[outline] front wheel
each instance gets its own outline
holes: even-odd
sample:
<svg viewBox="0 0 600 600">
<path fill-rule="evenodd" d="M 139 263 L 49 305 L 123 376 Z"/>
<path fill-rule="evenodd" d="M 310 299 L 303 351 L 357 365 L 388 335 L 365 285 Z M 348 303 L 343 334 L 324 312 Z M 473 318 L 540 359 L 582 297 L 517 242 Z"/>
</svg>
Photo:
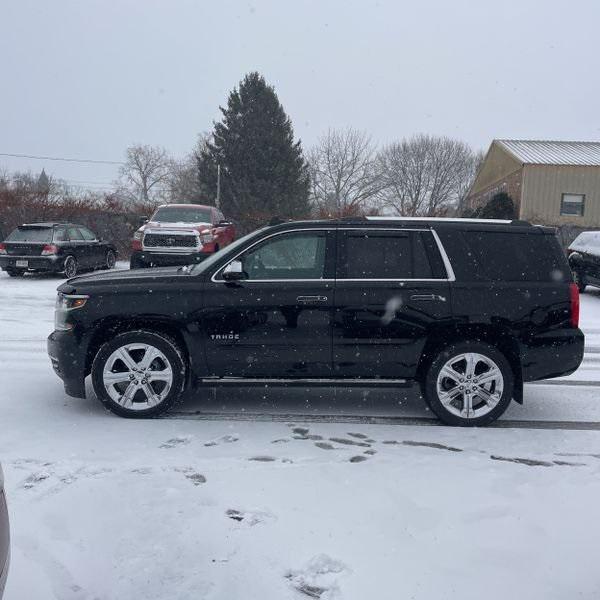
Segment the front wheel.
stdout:
<svg viewBox="0 0 600 600">
<path fill-rule="evenodd" d="M 119 334 L 101 347 L 92 364 L 92 382 L 96 395 L 107 408 L 119 416 L 138 418 L 154 417 L 170 409 L 180 398 L 184 392 L 186 366 L 182 353 L 176 341 L 164 334 L 146 330 L 137 330 Z"/>
<path fill-rule="evenodd" d="M 434 413 L 446 424 L 462 426 L 479 426 L 491 423 L 503 414 L 509 405 L 513 395 L 514 379 L 512 368 L 503 354 L 493 346 L 482 342 L 468 341 L 449 345 L 436 356 L 428 370 L 424 383 L 424 393 L 426 401 Z"/>
<path fill-rule="evenodd" d="M 67 256 L 64 262 L 63 269 L 64 274 L 67 279 L 73 278 L 77 275 L 78 267 L 75 257 L 71 256 Z"/>
</svg>

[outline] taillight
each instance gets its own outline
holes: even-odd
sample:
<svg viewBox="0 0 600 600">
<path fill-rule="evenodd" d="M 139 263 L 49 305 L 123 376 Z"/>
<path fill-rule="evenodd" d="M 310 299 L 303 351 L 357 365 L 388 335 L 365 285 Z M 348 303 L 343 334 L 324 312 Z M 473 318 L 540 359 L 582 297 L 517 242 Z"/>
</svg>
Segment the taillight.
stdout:
<svg viewBox="0 0 600 600">
<path fill-rule="evenodd" d="M 1 243 L 0 244 L 0 254 L 5 255 L 7 254 L 7 252 L 5 244 Z"/>
<path fill-rule="evenodd" d="M 131 246 L 132 250 L 142 250 L 142 244 L 141 240 L 133 239 L 132 238 Z"/>
<path fill-rule="evenodd" d="M 579 289 L 576 283 L 570 283 L 570 323 L 573 328 L 577 328 L 579 325 L 580 301 Z"/>
<path fill-rule="evenodd" d="M 57 254 L 58 252 L 58 248 L 56 245 L 52 244 L 45 244 L 43 248 L 41 254 L 42 256 L 53 255 Z"/>
</svg>

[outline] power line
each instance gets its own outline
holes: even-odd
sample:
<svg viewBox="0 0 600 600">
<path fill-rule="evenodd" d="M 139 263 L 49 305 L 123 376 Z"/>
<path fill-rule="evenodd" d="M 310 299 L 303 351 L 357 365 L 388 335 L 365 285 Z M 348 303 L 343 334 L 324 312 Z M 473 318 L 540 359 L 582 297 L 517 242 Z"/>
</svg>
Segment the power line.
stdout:
<svg viewBox="0 0 600 600">
<path fill-rule="evenodd" d="M 99 160 L 91 159 L 82 159 L 62 157 L 54 157 L 33 155 L 12 153 L 6 153 L 0 152 L 0 156 L 40 160 L 44 160 L 68 162 L 83 163 L 98 164 L 121 165 L 125 163 L 118 161 Z"/>
</svg>

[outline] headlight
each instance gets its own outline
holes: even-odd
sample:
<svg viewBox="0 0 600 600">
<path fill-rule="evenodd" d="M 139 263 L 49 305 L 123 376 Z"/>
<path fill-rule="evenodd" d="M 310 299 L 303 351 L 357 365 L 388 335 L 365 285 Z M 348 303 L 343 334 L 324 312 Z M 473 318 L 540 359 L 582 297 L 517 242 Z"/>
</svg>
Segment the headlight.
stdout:
<svg viewBox="0 0 600 600">
<path fill-rule="evenodd" d="M 70 311 L 81 308 L 85 305 L 89 296 L 85 295 L 74 295 L 59 293 L 57 296 L 55 307 L 55 329 L 65 331 L 72 329 L 72 324 L 67 322 L 67 317 Z"/>
<path fill-rule="evenodd" d="M 214 241 L 214 237 L 211 231 L 207 230 L 200 233 L 200 239 L 203 244 L 212 242 Z"/>
</svg>

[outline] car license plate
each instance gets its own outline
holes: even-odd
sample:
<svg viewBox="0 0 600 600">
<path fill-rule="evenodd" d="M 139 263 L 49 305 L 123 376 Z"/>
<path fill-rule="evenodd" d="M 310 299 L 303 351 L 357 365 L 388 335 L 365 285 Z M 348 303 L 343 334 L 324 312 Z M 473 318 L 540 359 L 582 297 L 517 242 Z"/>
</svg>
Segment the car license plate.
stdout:
<svg viewBox="0 0 600 600">
<path fill-rule="evenodd" d="M 18 267 L 28 267 L 28 261 L 26 260 L 16 260 L 15 264 L 17 268 Z"/>
</svg>

